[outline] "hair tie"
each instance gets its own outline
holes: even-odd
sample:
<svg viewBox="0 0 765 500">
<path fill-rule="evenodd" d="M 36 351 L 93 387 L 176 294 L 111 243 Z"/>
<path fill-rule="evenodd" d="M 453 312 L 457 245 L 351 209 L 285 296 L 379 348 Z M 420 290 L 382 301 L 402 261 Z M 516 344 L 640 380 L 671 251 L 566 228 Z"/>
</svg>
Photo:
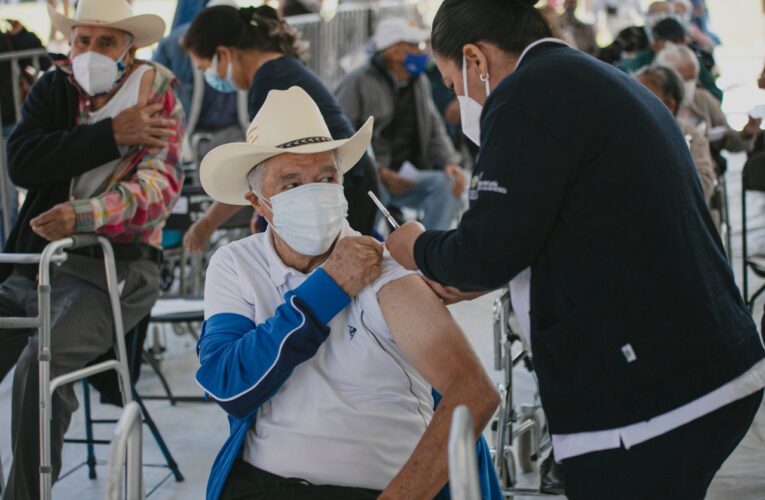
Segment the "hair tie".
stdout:
<svg viewBox="0 0 765 500">
<path fill-rule="evenodd" d="M 254 27 L 258 27 L 259 25 L 258 21 L 254 18 L 257 16 L 257 8 L 250 6 L 248 7 L 243 7 L 239 9 L 239 14 L 242 21 Z"/>
</svg>

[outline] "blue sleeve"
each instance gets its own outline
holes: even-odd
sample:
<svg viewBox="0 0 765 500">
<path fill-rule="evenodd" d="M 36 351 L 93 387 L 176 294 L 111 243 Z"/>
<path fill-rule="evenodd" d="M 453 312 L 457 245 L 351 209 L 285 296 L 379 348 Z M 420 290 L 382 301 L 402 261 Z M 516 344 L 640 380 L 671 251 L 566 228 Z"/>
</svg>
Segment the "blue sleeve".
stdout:
<svg viewBox="0 0 765 500">
<path fill-rule="evenodd" d="M 252 320 L 238 314 L 225 313 L 213 315 L 203 324 L 203 331 L 197 348 L 201 364 L 196 376 L 197 382 L 227 413 L 236 418 L 243 418 L 249 415 L 272 396 L 288 378 L 296 366 L 313 357 L 330 332 L 327 323 L 350 303 L 350 299 L 323 269 L 319 269 L 299 287 L 285 295 L 285 301 L 267 321 L 256 325 Z"/>
</svg>

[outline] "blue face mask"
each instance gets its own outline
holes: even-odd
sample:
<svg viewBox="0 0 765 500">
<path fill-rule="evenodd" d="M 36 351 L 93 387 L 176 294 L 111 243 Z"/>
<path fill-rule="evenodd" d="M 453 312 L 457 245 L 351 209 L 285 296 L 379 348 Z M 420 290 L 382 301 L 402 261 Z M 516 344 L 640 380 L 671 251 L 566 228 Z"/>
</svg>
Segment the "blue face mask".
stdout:
<svg viewBox="0 0 765 500">
<path fill-rule="evenodd" d="M 207 84 L 215 90 L 222 93 L 231 93 L 237 91 L 238 89 L 232 80 L 232 66 L 230 62 L 227 67 L 225 78 L 220 77 L 217 72 L 218 62 L 217 54 L 213 56 L 210 66 L 204 73 L 204 77 Z"/>
<path fill-rule="evenodd" d="M 403 65 L 412 78 L 416 78 L 423 74 L 426 71 L 429 59 L 429 55 L 426 53 L 416 55 L 414 54 L 408 53 L 403 63 Z"/>
</svg>

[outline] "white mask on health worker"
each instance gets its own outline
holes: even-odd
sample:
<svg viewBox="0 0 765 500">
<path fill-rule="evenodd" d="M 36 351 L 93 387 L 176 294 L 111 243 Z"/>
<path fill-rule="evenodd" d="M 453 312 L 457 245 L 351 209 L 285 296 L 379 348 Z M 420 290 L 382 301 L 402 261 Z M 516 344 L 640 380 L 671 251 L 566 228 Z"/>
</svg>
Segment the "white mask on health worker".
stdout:
<svg viewBox="0 0 765 500">
<path fill-rule="evenodd" d="M 460 107 L 462 129 L 465 136 L 478 146 L 480 146 L 480 123 L 483 106 L 473 99 L 469 97 L 467 78 L 467 60 L 463 54 L 462 72 L 463 80 L 464 96 L 460 95 L 457 97 Z M 487 99 L 491 92 L 488 73 L 478 76 L 485 85 Z"/>
<path fill-rule="evenodd" d="M 348 212 L 348 204 L 341 184 L 323 183 L 313 183 L 300 186 L 275 195 L 269 200 L 254 191 L 257 196 L 266 202 L 273 215 L 272 227 L 283 241 L 297 252 L 304 255 L 317 256 L 327 252 L 339 235 Z"/>
</svg>

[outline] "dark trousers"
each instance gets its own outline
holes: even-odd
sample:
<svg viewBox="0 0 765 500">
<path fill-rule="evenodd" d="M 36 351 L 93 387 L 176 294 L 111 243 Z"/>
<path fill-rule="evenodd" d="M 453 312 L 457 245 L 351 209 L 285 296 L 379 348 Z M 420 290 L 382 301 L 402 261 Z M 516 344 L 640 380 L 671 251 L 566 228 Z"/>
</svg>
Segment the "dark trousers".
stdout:
<svg viewBox="0 0 765 500">
<path fill-rule="evenodd" d="M 236 460 L 227 480 L 220 498 L 222 500 L 375 500 L 381 492 L 367 489 L 325 485 L 317 486 L 300 479 L 292 478 L 286 478 L 261 470 L 242 460 Z"/>
<path fill-rule="evenodd" d="M 714 412 L 670 432 L 627 450 L 623 448 L 592 453 L 563 460 L 566 477 L 565 491 L 569 500 L 586 500 L 609 499 L 616 500 L 703 499 L 710 484 L 718 470 L 744 437 L 760 407 L 764 393 L 761 389 L 752 395 L 734 402 Z"/>
</svg>

